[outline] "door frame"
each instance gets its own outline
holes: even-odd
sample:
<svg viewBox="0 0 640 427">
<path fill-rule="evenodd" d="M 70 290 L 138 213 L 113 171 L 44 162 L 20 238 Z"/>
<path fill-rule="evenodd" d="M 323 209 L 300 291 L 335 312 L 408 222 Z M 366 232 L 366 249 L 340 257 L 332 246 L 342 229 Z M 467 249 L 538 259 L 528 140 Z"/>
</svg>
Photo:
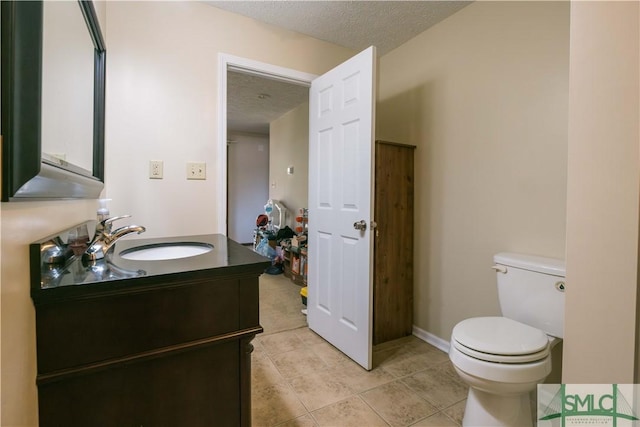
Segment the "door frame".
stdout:
<svg viewBox="0 0 640 427">
<path fill-rule="evenodd" d="M 218 53 L 218 143 L 217 147 L 218 155 L 217 191 L 219 196 L 217 233 L 227 235 L 228 218 L 227 211 L 228 200 L 227 171 L 227 136 L 227 71 L 233 71 L 299 85 L 306 87 L 310 87 L 312 81 L 318 76 L 313 74 L 232 55 L 223 53 Z"/>
</svg>

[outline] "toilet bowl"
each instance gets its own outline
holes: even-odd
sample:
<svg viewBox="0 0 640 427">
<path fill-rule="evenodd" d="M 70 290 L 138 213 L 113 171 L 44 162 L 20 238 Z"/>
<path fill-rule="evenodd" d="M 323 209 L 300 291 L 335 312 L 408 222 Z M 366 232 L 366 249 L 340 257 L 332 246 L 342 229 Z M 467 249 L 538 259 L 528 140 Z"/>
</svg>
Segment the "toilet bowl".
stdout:
<svg viewBox="0 0 640 427">
<path fill-rule="evenodd" d="M 524 427 L 533 425 L 530 394 L 551 372 L 551 349 L 560 339 L 546 330 L 561 331 L 564 305 L 564 268 L 561 261 L 515 254 L 497 254 L 493 260 L 501 263 L 494 267 L 499 272 L 498 285 L 502 312 L 511 313 L 510 317 L 478 317 L 463 320 L 454 327 L 451 338 L 449 356 L 455 370 L 463 381 L 470 386 L 462 426 L 491 426 Z M 561 314 L 548 312 L 550 308 L 554 311 L 560 310 Z M 555 293 L 547 292 L 550 285 Z M 527 269 L 521 271 L 523 264 Z"/>
<path fill-rule="evenodd" d="M 532 424 L 529 393 L 551 373 L 550 339 L 542 331 L 504 317 L 481 317 L 468 319 L 457 324 L 453 331 L 449 355 L 454 367 L 461 379 L 469 385 L 471 392 L 467 399 L 463 425 L 476 426 L 526 426 Z"/>
</svg>

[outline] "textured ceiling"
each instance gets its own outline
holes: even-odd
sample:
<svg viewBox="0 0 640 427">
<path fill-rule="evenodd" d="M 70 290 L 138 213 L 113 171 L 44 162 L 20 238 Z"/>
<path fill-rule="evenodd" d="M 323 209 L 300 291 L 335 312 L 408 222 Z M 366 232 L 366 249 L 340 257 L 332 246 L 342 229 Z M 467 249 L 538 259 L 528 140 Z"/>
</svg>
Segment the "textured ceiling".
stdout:
<svg viewBox="0 0 640 427">
<path fill-rule="evenodd" d="M 251 75 L 229 71 L 227 75 L 227 130 L 265 134 L 269 134 L 269 123 L 307 100 L 310 88 Z"/>
<path fill-rule="evenodd" d="M 385 54 L 471 3 L 467 1 L 329 1 L 204 1 L 209 5 L 246 16 L 260 21 L 359 51 L 372 45 L 376 46 L 378 57 Z M 228 130 L 268 133 L 268 123 L 307 100 L 307 89 L 266 79 L 229 72 L 228 89 Z M 267 93 L 272 96 L 266 100 L 257 98 L 259 93 Z"/>
<path fill-rule="evenodd" d="M 461 1 L 206 1 L 210 5 L 255 19 L 259 21 L 301 33 L 359 51 L 372 45 L 376 46 L 378 55 L 382 56 L 470 3 Z"/>
</svg>

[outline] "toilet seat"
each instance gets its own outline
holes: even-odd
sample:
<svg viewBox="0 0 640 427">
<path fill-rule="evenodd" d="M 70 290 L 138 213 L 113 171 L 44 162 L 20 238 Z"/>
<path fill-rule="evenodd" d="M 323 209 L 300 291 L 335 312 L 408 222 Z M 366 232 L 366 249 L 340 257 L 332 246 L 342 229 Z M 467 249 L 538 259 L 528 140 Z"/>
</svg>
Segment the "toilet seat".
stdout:
<svg viewBox="0 0 640 427">
<path fill-rule="evenodd" d="M 496 355 L 492 354 L 479 352 L 469 348 L 454 340 L 453 344 L 457 350 L 466 355 L 483 361 L 490 362 L 508 364 L 518 364 L 534 362 L 541 360 L 548 356 L 549 352 L 547 349 L 542 351 L 525 355 L 513 356 Z"/>
<path fill-rule="evenodd" d="M 539 361 L 547 357 L 550 352 L 549 340 L 546 334 L 540 330 L 505 317 L 478 317 L 464 320 L 456 325 L 452 333 L 452 344 L 457 350 L 466 355 L 482 361 L 507 364 L 519 364 Z"/>
</svg>

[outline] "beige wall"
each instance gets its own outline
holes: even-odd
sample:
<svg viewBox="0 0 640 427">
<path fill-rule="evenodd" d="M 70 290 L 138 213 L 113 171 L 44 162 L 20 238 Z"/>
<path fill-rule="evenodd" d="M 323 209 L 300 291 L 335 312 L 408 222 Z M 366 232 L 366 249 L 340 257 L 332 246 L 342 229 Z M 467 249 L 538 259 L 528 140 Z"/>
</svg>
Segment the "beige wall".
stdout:
<svg viewBox="0 0 640 427">
<path fill-rule="evenodd" d="M 1 384 L 0 395 L 2 402 L 0 425 L 4 427 L 37 426 L 37 393 L 35 383 L 36 369 L 35 315 L 30 295 L 30 285 L 28 245 L 32 242 L 94 217 L 96 205 L 94 200 L 87 201 L 29 202 L 1 203 L 1 239 L 0 250 L 2 255 L 0 268 L 1 352 L 0 380 Z"/>
<path fill-rule="evenodd" d="M 228 150 L 227 189 L 228 194 L 227 203 L 227 236 L 238 243 L 252 243 L 254 238 L 254 232 L 256 225 L 256 217 L 264 211 L 264 206 L 269 198 L 269 157 L 270 151 L 268 135 L 228 131 L 228 138 L 231 142 L 227 144 Z"/>
<path fill-rule="evenodd" d="M 567 233 L 567 291 L 563 381 L 571 383 L 634 383 L 634 364 L 637 274 L 638 262 L 638 204 L 640 167 L 639 98 L 640 57 L 639 2 L 573 2 L 571 9 L 571 88 L 570 92 Z"/>
<path fill-rule="evenodd" d="M 196 2 L 110 2 L 107 7 L 107 16 L 109 39 L 107 67 L 107 196 L 113 199 L 111 212 L 115 214 L 131 213 L 134 221 L 147 227 L 146 237 L 219 232 L 217 167 L 218 141 L 217 105 L 218 99 L 218 56 L 220 52 L 319 75 L 352 55 L 351 50 L 267 25 Z M 186 165 L 188 161 L 207 162 L 207 181 L 186 181 Z M 148 180 L 148 161 L 164 160 L 164 180 Z"/>
<path fill-rule="evenodd" d="M 414 325 L 448 342 L 454 324 L 467 317 L 499 314 L 495 277 L 491 267 L 493 254 L 503 250 L 564 258 L 565 248 L 569 19 L 569 4 L 549 2 L 475 2 L 380 59 L 377 120 L 377 138 L 417 145 L 416 158 Z"/>
<path fill-rule="evenodd" d="M 269 169 L 270 179 L 269 198 L 283 201 L 291 213 L 289 226 L 293 228 L 295 224 L 295 218 L 299 208 L 308 207 L 308 164 L 309 112 L 309 103 L 305 102 L 270 124 L 270 160 Z M 287 175 L 287 169 L 290 165 L 294 167 L 294 175 Z"/>
</svg>

